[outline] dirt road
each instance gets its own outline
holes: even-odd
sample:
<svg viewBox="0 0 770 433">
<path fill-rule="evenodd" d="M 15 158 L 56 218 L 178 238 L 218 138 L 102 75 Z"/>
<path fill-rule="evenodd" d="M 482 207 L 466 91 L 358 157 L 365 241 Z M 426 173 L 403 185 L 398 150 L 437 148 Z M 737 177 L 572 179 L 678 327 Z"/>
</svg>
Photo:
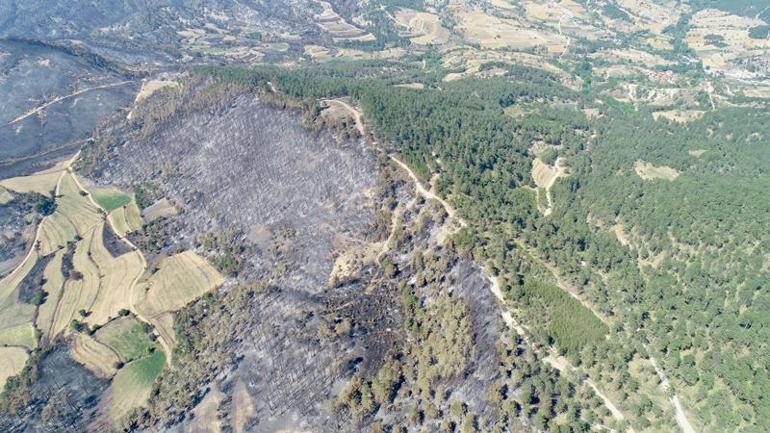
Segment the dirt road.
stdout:
<svg viewBox="0 0 770 433">
<path fill-rule="evenodd" d="M 24 113 L 11 120 L 7 125 L 11 125 L 18 122 L 43 110 L 57 103 L 70 98 L 95 90 L 110 88 L 132 83 L 134 81 L 123 81 L 121 82 L 113 83 L 82 89 L 71 94 L 58 97 Z"/>
</svg>

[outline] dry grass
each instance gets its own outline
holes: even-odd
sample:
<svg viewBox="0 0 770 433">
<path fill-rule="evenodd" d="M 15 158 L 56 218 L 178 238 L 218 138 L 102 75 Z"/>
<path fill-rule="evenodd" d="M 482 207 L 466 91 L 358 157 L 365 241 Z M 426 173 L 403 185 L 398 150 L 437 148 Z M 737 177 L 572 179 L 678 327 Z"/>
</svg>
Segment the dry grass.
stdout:
<svg viewBox="0 0 770 433">
<path fill-rule="evenodd" d="M 3 362 L 0 362 L 0 388 L 4 387 L 6 382 L 9 377 L 14 376 L 21 372 L 28 358 L 27 352 L 23 348 L 15 347 L 0 347 L 0 358 Z"/>
<path fill-rule="evenodd" d="M 133 197 L 128 204 L 122 207 L 116 209 L 109 213 L 108 217 L 116 231 L 120 236 L 124 236 L 127 234 L 141 229 L 144 222 L 142 218 L 141 213 Z"/>
<path fill-rule="evenodd" d="M 6 204 L 12 200 L 13 200 L 13 195 L 5 188 L 4 187 L 0 187 L 0 205 L 2 205 Z"/>
<path fill-rule="evenodd" d="M 112 377 L 116 372 L 115 363 L 120 360 L 117 355 L 111 348 L 91 337 L 80 333 L 75 333 L 70 340 L 70 353 L 75 361 L 81 364 L 99 377 L 106 378 Z"/>
<path fill-rule="evenodd" d="M 232 423 L 235 433 L 246 433 L 245 427 L 247 422 L 255 415 L 256 411 L 253 400 L 249 394 L 243 381 L 239 379 L 236 383 L 233 392 L 233 402 Z"/>
<path fill-rule="evenodd" d="M 44 336 L 50 340 L 54 337 L 51 331 L 59 300 L 62 294 L 62 290 L 64 285 L 64 279 L 61 270 L 62 260 L 65 250 L 61 250 L 56 252 L 53 258 L 49 263 L 44 271 L 44 276 L 46 282 L 43 288 L 48 294 L 46 302 L 42 305 L 39 308 L 36 320 L 37 327 L 42 331 Z"/>
<path fill-rule="evenodd" d="M 25 193 L 34 192 L 45 195 L 50 196 L 55 187 L 58 180 L 61 174 L 61 170 L 57 171 L 50 171 L 32 175 L 11 178 L 0 181 L 0 186 L 9 190 L 21 193 Z"/>
<path fill-rule="evenodd" d="M 691 121 L 696 120 L 703 116 L 705 112 L 701 110 L 670 110 L 666 111 L 661 111 L 653 112 L 652 114 L 655 120 L 662 118 L 660 117 L 679 123 L 686 123 Z"/>
<path fill-rule="evenodd" d="M 90 259 L 98 267 L 100 275 L 99 292 L 90 309 L 90 315 L 85 321 L 90 324 L 104 324 L 112 317 L 116 317 L 120 309 L 129 308 L 131 300 L 130 292 L 132 283 L 144 272 L 140 252 L 132 251 L 113 258 L 104 246 L 102 237 L 103 231 L 101 225 L 95 228 L 89 244 Z"/>
<path fill-rule="evenodd" d="M 418 45 L 443 44 L 449 40 L 450 32 L 441 25 L 441 21 L 438 15 L 405 8 L 401 8 L 396 12 L 395 17 L 397 24 L 407 29 L 411 42 Z"/>
<path fill-rule="evenodd" d="M 317 25 L 332 36 L 335 42 L 350 40 L 361 41 L 371 41 L 376 40 L 375 36 L 347 22 L 334 11 L 332 7 L 328 2 L 316 0 L 316 3 L 322 8 L 322 12 L 314 17 Z"/>
<path fill-rule="evenodd" d="M 483 47 L 493 49 L 508 48 L 520 50 L 538 47 L 545 47 L 550 53 L 562 53 L 566 50 L 567 41 L 566 37 L 543 30 L 532 29 L 517 21 L 511 19 L 499 18 L 477 10 L 470 11 L 461 11 L 456 14 L 459 22 L 457 27 L 464 35 L 467 40 L 473 43 L 477 43 Z"/>
<path fill-rule="evenodd" d="M 193 411 L 193 419 L 189 428 L 191 433 L 220 433 L 222 430 L 222 423 L 218 414 L 218 408 L 225 396 L 215 384 Z"/>
<path fill-rule="evenodd" d="M 80 191 L 71 174 L 66 173 L 61 181 L 56 209 L 53 214 L 43 220 L 40 226 L 40 252 L 45 255 L 64 247 L 68 241 L 74 240 L 77 235 L 82 237 L 102 220 L 103 216 L 99 209 L 90 203 L 87 197 L 80 195 Z"/>
<path fill-rule="evenodd" d="M 665 179 L 671 181 L 675 180 L 680 174 L 676 169 L 666 166 L 654 166 L 650 163 L 641 160 L 637 160 L 634 166 L 634 170 L 639 177 L 645 180 Z"/>
<path fill-rule="evenodd" d="M 695 50 L 705 65 L 714 70 L 732 69 L 733 64 L 738 60 L 756 56 L 764 56 L 770 48 L 770 40 L 764 39 L 753 39 L 748 36 L 748 28 L 767 24 L 760 19 L 733 15 L 726 12 L 714 9 L 705 9 L 695 14 L 690 21 L 691 25 L 685 40 L 689 46 Z M 726 46 L 720 47 L 710 44 L 707 38 L 710 35 L 718 35 Z"/>
<path fill-rule="evenodd" d="M 18 302 L 18 286 L 24 278 L 32 269 L 38 259 L 37 254 L 33 252 L 13 272 L 0 281 L 0 332 L 4 344 L 22 345 L 29 347 L 35 347 L 34 333 L 31 339 L 27 331 L 34 318 L 35 307 L 28 304 L 22 304 Z"/>
</svg>

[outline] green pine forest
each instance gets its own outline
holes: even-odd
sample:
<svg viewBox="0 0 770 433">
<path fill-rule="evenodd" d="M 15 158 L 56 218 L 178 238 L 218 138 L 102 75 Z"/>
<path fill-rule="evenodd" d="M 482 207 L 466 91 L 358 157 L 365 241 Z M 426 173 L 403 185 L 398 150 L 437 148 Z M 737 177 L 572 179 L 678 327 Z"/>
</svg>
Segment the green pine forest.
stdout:
<svg viewBox="0 0 770 433">
<path fill-rule="evenodd" d="M 553 74 L 524 67 L 509 67 L 505 77 L 441 82 L 445 71 L 426 58 L 413 62 L 332 62 L 295 69 L 207 67 L 197 73 L 269 92 L 268 81 L 290 98 L 301 100 L 312 110 L 320 97 L 350 96 L 361 105 L 365 121 L 384 150 L 399 154 L 424 181 L 439 173 L 438 190 L 470 224 L 453 239 L 458 250 L 486 264 L 503 279 L 510 302 L 538 345 L 554 347 L 610 392 L 632 416 L 630 425 L 643 429 L 652 425 L 666 432 L 677 427 L 663 412 L 671 410 L 664 396 L 655 394 L 655 372 L 643 361 L 653 356 L 665 371 L 693 421 L 705 431 L 768 431 L 770 427 L 770 353 L 767 346 L 770 341 L 770 149 L 770 113 L 764 105 L 722 108 L 684 125 L 653 118 L 651 108 L 620 103 L 587 84 L 580 92 L 564 87 Z M 534 157 L 529 147 L 537 141 L 551 146 L 545 161 L 561 158 L 570 175 L 558 180 L 551 191 L 554 211 L 546 217 L 539 209 L 531 170 Z M 677 178 L 644 180 L 634 171 L 637 161 L 676 169 Z M 421 82 L 427 86 L 422 90 L 393 87 L 394 83 Z M 558 285 L 571 287 L 590 310 Z M 587 107 L 601 114 L 587 117 Z"/>
</svg>

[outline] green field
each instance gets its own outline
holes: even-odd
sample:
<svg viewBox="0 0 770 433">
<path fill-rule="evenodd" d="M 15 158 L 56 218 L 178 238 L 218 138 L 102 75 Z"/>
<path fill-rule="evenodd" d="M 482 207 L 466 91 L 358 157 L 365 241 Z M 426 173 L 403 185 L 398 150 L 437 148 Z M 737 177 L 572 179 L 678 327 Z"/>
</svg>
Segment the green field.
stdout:
<svg viewBox="0 0 770 433">
<path fill-rule="evenodd" d="M 122 207 L 129 204 L 132 200 L 132 197 L 120 191 L 113 189 L 107 189 L 105 190 L 94 190 L 92 193 L 94 200 L 103 208 L 108 212 Z"/>
<path fill-rule="evenodd" d="M 96 339 L 112 348 L 119 355 L 121 359 L 127 362 L 140 358 L 147 353 L 148 348 L 153 347 L 154 343 L 144 330 L 142 324 L 138 322 L 132 317 L 124 317 L 112 321 L 99 330 L 96 335 Z"/>
<path fill-rule="evenodd" d="M 112 399 L 111 416 L 117 423 L 133 409 L 144 404 L 149 397 L 154 381 L 160 374 L 165 364 L 165 355 L 158 347 L 151 355 L 128 364 L 118 371 L 111 386 Z"/>
</svg>

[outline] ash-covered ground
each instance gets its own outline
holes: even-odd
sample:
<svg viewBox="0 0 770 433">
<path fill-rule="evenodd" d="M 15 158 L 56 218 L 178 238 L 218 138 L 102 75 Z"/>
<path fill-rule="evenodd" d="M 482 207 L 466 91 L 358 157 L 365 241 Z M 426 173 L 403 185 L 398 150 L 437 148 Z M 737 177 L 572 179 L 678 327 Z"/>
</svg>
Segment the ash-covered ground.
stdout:
<svg viewBox="0 0 770 433">
<path fill-rule="evenodd" d="M 478 415 L 478 425 L 490 427 L 495 421 L 495 406 L 487 403 L 489 387 L 498 377 L 499 355 L 495 346 L 503 333 L 494 298 L 479 268 L 439 243 L 446 235 L 445 221 L 437 203 L 428 203 L 416 196 L 413 184 L 363 139 L 341 139 L 327 129 L 317 130 L 303 124 L 303 113 L 297 109 L 278 109 L 249 91 L 220 91 L 216 103 L 200 103 L 216 87 L 194 82 L 184 96 L 158 96 L 155 108 L 182 98 L 181 109 L 145 129 L 151 115 L 109 128 L 109 143 L 86 169 L 93 182 L 123 186 L 152 185 L 156 198 L 170 198 L 182 212 L 152 225 L 167 241 L 147 254 L 151 261 L 180 247 L 195 248 L 217 264 L 234 246 L 242 259 L 229 285 L 260 281 L 268 282 L 269 288 L 237 314 L 244 316 L 240 326 L 221 338 L 235 355 L 233 363 L 208 382 L 194 385 L 207 390 L 201 408 L 213 400 L 217 413 L 192 417 L 200 408 L 183 408 L 172 424 L 162 426 L 163 430 L 193 431 L 203 423 L 215 422 L 238 431 L 269 432 L 289 431 L 350 432 L 366 430 L 374 422 L 408 425 L 414 384 L 406 377 L 392 403 L 360 420 L 335 402 L 355 377 L 373 379 L 387 362 L 409 357 L 415 343 L 404 328 L 403 289 L 411 286 L 428 312 L 439 297 L 468 310 L 470 346 L 463 373 L 441 379 L 448 390 L 444 410 L 456 399 Z M 417 255 L 427 254 L 442 267 L 430 284 L 413 264 Z M 438 419 L 428 423 L 429 431 L 440 431 Z"/>
<path fill-rule="evenodd" d="M 50 162 L 74 154 L 102 121 L 117 110 L 130 104 L 138 88 L 138 80 L 92 64 L 85 60 L 62 49 L 32 42 L 0 40 L 0 93 L 3 97 L 3 102 L 0 106 L 0 179 L 26 174 L 46 168 Z M 33 111 L 45 106 L 43 110 Z"/>
</svg>

